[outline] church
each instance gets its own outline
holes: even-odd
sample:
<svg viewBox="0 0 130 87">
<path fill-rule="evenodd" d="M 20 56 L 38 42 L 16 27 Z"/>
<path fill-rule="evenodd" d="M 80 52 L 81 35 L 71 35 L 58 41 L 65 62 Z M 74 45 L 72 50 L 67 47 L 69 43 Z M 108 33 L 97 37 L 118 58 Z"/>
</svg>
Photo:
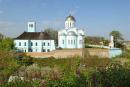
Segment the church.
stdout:
<svg viewBox="0 0 130 87">
<path fill-rule="evenodd" d="M 84 38 L 85 34 L 84 30 L 80 29 L 79 30 L 76 26 L 76 19 L 71 15 L 70 15 L 66 18 L 65 23 L 65 29 L 59 30 L 58 35 L 58 47 L 61 48 L 83 48 L 84 44 L 83 45 L 84 41 Z"/>
<path fill-rule="evenodd" d="M 66 18 L 65 23 L 65 28 L 61 30 L 58 31 L 58 47 L 55 47 L 55 41 L 51 38 L 50 37 L 48 33 L 42 32 L 36 32 L 36 23 L 34 22 L 28 22 L 28 27 L 26 32 L 24 32 L 16 38 L 15 39 L 14 41 L 15 45 L 15 49 L 16 47 L 17 51 L 24 52 L 49 52 L 55 50 L 57 48 L 65 48 L 69 49 L 78 48 L 83 48 L 84 38 L 85 32 L 83 30 L 76 28 L 76 20 L 73 16 L 70 15 Z"/>
</svg>

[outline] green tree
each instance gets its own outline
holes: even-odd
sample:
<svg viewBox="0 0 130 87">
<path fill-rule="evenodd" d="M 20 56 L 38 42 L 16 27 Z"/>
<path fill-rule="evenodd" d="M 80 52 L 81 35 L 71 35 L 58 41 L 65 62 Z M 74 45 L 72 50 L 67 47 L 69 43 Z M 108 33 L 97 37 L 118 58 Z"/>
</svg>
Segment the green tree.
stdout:
<svg viewBox="0 0 130 87">
<path fill-rule="evenodd" d="M 87 37 L 85 37 L 85 44 L 90 44 L 97 45 L 101 45 L 101 41 L 103 44 L 104 45 L 108 45 L 108 39 L 107 41 L 104 37 L 92 36 L 94 37 L 89 36 Z"/>
<path fill-rule="evenodd" d="M 113 30 L 112 33 L 111 31 L 109 35 L 114 37 L 114 41 L 115 47 L 123 48 L 124 47 L 123 42 L 124 38 L 123 40 L 123 35 L 118 31 L 117 30 Z"/>
<path fill-rule="evenodd" d="M 13 39 L 12 39 L 8 37 L 3 39 L 2 40 L 0 44 L 0 50 L 4 50 L 8 51 L 13 49 L 14 47 Z"/>
</svg>

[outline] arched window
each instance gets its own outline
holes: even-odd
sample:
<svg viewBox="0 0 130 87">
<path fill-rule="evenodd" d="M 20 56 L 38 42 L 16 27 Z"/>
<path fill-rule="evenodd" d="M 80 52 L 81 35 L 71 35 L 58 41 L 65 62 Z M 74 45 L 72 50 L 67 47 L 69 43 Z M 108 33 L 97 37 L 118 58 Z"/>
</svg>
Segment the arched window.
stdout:
<svg viewBox="0 0 130 87">
<path fill-rule="evenodd" d="M 48 46 L 50 46 L 50 43 L 48 43 Z"/>
</svg>

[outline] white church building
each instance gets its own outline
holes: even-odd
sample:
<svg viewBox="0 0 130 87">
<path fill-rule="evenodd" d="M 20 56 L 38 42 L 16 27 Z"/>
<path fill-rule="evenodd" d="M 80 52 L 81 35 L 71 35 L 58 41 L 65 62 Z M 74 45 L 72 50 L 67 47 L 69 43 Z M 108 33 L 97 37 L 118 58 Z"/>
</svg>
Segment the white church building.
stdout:
<svg viewBox="0 0 130 87">
<path fill-rule="evenodd" d="M 55 50 L 56 46 L 55 48 L 55 41 L 51 38 L 50 37 L 47 33 L 43 32 L 36 32 L 36 23 L 34 22 L 28 22 L 28 27 L 26 32 L 24 32 L 16 38 L 14 39 L 15 47 L 18 51 L 25 52 L 49 52 Z M 76 22 L 75 18 L 72 16 L 70 15 L 66 18 L 65 23 L 65 28 L 63 29 L 58 31 L 58 48 L 83 48 L 84 38 L 85 32 L 83 30 L 76 28 L 75 24 Z"/>
<path fill-rule="evenodd" d="M 36 32 L 36 23 L 34 22 L 28 22 L 28 27 L 27 32 L 24 32 L 16 38 L 15 37 L 14 44 L 15 42 L 15 47 L 18 51 L 23 52 L 49 52 L 55 50 L 55 45 L 54 40 L 50 38 L 50 37 L 47 33 L 43 32 Z"/>
<path fill-rule="evenodd" d="M 80 29 L 79 30 L 76 26 L 76 19 L 72 16 L 70 15 L 66 18 L 65 23 L 65 29 L 59 30 L 58 35 L 58 47 L 61 48 L 83 48 L 84 38 L 85 34 L 84 30 Z"/>
</svg>

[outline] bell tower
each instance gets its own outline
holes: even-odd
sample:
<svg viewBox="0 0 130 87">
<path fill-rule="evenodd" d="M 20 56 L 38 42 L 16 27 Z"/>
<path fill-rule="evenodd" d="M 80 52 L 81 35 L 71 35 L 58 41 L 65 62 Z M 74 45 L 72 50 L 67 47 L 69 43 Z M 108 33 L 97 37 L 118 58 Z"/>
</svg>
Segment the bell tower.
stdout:
<svg viewBox="0 0 130 87">
<path fill-rule="evenodd" d="M 36 22 L 28 22 L 28 32 L 36 32 Z"/>
</svg>

